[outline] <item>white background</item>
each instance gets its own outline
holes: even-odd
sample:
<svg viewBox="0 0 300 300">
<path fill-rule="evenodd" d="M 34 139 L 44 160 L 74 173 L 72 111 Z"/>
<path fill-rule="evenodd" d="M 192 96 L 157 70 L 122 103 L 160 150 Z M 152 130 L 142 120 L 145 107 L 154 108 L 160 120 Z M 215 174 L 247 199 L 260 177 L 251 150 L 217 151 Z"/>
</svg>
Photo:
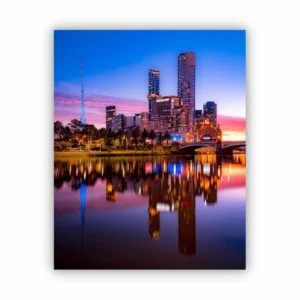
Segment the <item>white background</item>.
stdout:
<svg viewBox="0 0 300 300">
<path fill-rule="evenodd" d="M 140 1 L 125 0 L 121 1 L 41 1 L 26 0 L 22 1 L 2 1 L 0 14 L 1 30 L 0 40 L 1 108 L 1 168 L 0 245 L 1 299 L 89 299 L 93 298 L 166 299 L 264 299 L 299 299 L 299 214 L 300 204 L 299 147 L 299 94 L 300 82 L 299 9 L 296 1 L 212 1 L 164 1 L 160 0 Z M 248 153 L 247 200 L 247 271 L 53 271 L 53 202 L 52 153 L 53 91 L 53 29 L 77 29 L 143 28 L 152 29 L 247 29 L 247 132 Z"/>
</svg>

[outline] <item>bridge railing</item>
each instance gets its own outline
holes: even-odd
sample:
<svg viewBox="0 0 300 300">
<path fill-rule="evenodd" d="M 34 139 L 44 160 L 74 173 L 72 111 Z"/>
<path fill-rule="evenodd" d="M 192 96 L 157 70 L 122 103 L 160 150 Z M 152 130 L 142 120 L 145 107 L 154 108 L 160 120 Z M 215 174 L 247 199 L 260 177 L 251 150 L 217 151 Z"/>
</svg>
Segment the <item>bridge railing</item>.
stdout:
<svg viewBox="0 0 300 300">
<path fill-rule="evenodd" d="M 216 143 L 216 141 L 196 141 L 194 142 L 183 142 L 179 144 L 182 145 L 188 145 L 203 144 L 208 143 L 206 144 L 212 143 Z M 246 141 L 239 140 L 241 141 L 222 141 L 222 145 L 233 144 L 244 144 L 242 143 L 246 144 Z"/>
</svg>

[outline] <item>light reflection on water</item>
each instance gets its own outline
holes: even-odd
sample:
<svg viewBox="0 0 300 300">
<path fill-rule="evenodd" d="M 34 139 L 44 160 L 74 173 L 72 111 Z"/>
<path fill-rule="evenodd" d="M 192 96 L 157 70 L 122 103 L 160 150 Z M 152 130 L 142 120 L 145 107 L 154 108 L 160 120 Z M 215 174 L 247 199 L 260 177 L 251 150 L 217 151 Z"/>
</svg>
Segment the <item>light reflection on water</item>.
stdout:
<svg viewBox="0 0 300 300">
<path fill-rule="evenodd" d="M 245 170 L 246 162 L 244 153 L 229 157 L 221 157 L 214 155 L 200 155 L 193 157 L 137 157 L 57 160 L 54 164 L 55 206 L 55 268 L 169 268 L 204 268 L 221 269 L 225 268 L 240 269 L 245 267 Z"/>
</svg>

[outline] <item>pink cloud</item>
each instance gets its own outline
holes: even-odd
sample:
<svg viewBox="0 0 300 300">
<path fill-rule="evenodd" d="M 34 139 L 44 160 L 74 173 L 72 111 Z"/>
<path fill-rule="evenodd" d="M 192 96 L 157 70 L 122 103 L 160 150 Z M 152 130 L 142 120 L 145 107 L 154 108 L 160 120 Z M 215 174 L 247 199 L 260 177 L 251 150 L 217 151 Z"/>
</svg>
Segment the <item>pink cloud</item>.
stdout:
<svg viewBox="0 0 300 300">
<path fill-rule="evenodd" d="M 238 131 L 245 131 L 246 125 L 246 120 L 245 118 L 237 117 L 226 116 L 222 115 L 218 115 L 218 122 L 223 130 L 226 131 L 233 131 L 231 130 Z"/>
<path fill-rule="evenodd" d="M 147 100 L 141 100 L 101 95 L 87 95 L 85 99 L 86 114 L 88 123 L 94 124 L 98 128 L 105 127 L 105 107 L 111 105 L 115 105 L 117 110 L 117 114 L 122 113 L 128 116 L 148 110 Z M 55 120 L 59 120 L 65 124 L 69 123 L 73 119 L 80 119 L 80 97 L 78 93 L 71 92 L 71 87 L 63 90 L 65 91 L 55 90 Z M 218 122 L 220 125 L 224 136 L 235 134 L 245 134 L 246 120 L 245 118 L 218 115 Z"/>
<path fill-rule="evenodd" d="M 105 107 L 111 105 L 116 105 L 117 114 L 122 113 L 126 115 L 131 115 L 148 110 L 147 101 L 109 96 L 101 95 L 89 95 L 85 97 L 85 107 L 87 119 L 88 123 L 93 123 L 97 128 L 105 127 Z M 78 95 L 67 92 L 57 91 L 56 89 L 55 94 L 55 120 L 58 120 L 66 124 L 73 119 L 80 119 L 80 98 Z"/>
</svg>

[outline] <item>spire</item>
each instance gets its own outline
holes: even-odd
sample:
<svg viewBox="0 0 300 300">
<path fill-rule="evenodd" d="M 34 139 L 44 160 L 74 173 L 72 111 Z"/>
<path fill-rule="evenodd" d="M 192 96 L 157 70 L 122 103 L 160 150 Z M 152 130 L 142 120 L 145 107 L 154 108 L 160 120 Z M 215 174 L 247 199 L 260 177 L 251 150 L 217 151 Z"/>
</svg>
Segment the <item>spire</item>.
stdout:
<svg viewBox="0 0 300 300">
<path fill-rule="evenodd" d="M 82 55 L 81 58 L 81 112 L 80 119 L 81 123 L 85 124 L 87 123 L 86 120 L 85 107 L 84 90 L 84 61 Z"/>
</svg>

